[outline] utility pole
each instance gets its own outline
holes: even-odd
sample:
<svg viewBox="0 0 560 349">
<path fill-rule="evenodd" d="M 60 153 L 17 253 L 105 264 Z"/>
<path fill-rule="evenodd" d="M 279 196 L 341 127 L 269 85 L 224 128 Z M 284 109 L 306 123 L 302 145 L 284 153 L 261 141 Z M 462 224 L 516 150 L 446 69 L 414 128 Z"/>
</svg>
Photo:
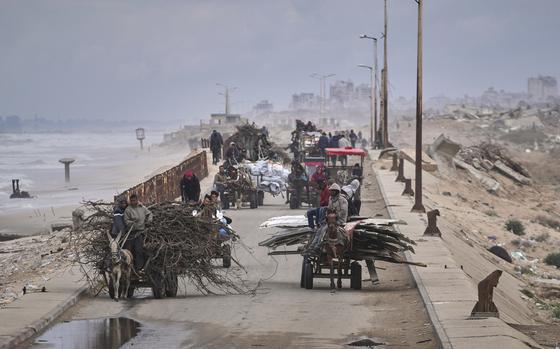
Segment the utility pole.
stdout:
<svg viewBox="0 0 560 349">
<path fill-rule="evenodd" d="M 374 101 L 375 97 L 374 76 L 374 69 L 372 66 L 364 65 L 358 65 L 358 67 L 370 69 L 370 73 L 371 84 L 370 95 L 370 141 L 372 146 L 372 150 L 374 147 L 374 128 L 375 123 L 374 116 Z"/>
<path fill-rule="evenodd" d="M 385 0 L 384 3 L 384 60 L 383 93 L 383 103 L 384 101 L 383 115 L 382 143 L 383 148 L 387 147 L 389 143 L 388 130 L 388 105 L 389 107 L 388 98 L 388 88 L 387 84 L 388 78 L 388 64 L 387 55 L 388 23 L 387 0 Z"/>
<path fill-rule="evenodd" d="M 417 50 L 417 85 L 416 108 L 416 143 L 415 166 L 415 202 L 412 211 L 415 212 L 426 212 L 422 202 L 422 126 L 423 110 L 422 101 L 423 97 L 422 92 L 423 75 L 422 48 L 423 44 L 422 35 L 422 22 L 423 0 L 416 0 L 418 7 L 418 27 Z"/>
<path fill-rule="evenodd" d="M 335 76 L 335 74 L 331 74 L 323 75 L 315 73 L 314 73 L 310 75 L 310 77 L 318 79 L 320 84 L 320 117 L 323 117 L 324 111 L 324 107 L 326 86 L 326 80 L 330 77 Z"/>
<path fill-rule="evenodd" d="M 219 94 L 224 96 L 225 98 L 225 114 L 226 116 L 229 115 L 230 111 L 230 93 L 237 89 L 237 87 L 231 87 L 227 85 L 224 85 L 220 83 L 216 83 L 217 86 L 220 86 L 224 88 L 224 93 L 219 93 Z"/>
<path fill-rule="evenodd" d="M 374 46 L 374 63 L 372 71 L 371 84 L 371 119 L 370 136 L 371 148 L 374 149 L 378 142 L 377 137 L 378 133 L 378 129 L 377 92 L 378 70 L 377 38 L 373 37 L 364 34 L 359 37 L 361 38 L 373 40 Z"/>
</svg>

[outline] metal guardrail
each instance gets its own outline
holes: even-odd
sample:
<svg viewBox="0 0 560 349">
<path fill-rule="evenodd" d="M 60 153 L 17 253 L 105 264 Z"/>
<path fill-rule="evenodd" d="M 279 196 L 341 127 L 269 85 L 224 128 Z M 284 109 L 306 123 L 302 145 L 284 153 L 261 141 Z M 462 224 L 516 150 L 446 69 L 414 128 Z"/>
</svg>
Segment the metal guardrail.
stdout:
<svg viewBox="0 0 560 349">
<path fill-rule="evenodd" d="M 167 201 L 172 201 L 181 196 L 180 187 L 180 182 L 185 171 L 192 170 L 200 180 L 208 176 L 208 168 L 206 151 L 198 151 L 197 153 L 189 157 L 178 165 L 161 173 L 154 176 L 148 180 L 133 187 L 116 196 L 115 200 L 122 197 L 128 198 L 133 193 L 137 194 L 140 201 L 146 205 Z"/>
</svg>

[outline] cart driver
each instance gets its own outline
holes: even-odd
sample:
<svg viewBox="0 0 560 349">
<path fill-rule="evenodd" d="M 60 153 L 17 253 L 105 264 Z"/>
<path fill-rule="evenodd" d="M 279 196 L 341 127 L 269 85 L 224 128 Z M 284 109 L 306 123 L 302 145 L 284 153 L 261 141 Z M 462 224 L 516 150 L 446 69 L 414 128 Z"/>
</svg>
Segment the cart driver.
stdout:
<svg viewBox="0 0 560 349">
<path fill-rule="evenodd" d="M 327 212 L 335 212 L 337 217 L 337 225 L 342 228 L 343 228 L 346 223 L 348 215 L 348 205 L 347 201 L 343 195 L 341 195 L 341 188 L 336 182 L 329 187 L 330 196 L 327 208 Z M 313 239 L 310 244 L 308 248 L 305 252 L 307 255 L 314 254 L 318 254 L 321 243 L 323 241 L 326 231 L 326 225 L 324 224 L 318 228 L 314 235 Z"/>
</svg>

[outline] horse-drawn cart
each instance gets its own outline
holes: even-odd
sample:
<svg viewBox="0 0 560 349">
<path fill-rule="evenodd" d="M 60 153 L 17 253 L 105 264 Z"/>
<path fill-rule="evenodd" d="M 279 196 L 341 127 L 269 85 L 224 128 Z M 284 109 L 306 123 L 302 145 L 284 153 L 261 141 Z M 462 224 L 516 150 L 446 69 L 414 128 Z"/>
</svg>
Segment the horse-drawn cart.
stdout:
<svg viewBox="0 0 560 349">
<path fill-rule="evenodd" d="M 370 276 L 369 280 L 375 286 L 379 281 L 374 262 L 381 261 L 426 266 L 423 264 L 406 261 L 399 253 L 405 250 L 414 251 L 412 247 L 416 243 L 393 229 L 392 225 L 405 222 L 388 219 L 377 219 L 361 217 L 351 217 L 349 222 L 341 229 L 327 214 L 327 223 L 316 231 L 307 227 L 306 216 L 285 216 L 272 218 L 261 224 L 261 228 L 277 227 L 285 229 L 278 232 L 258 245 L 270 248 L 269 255 L 302 255 L 302 261 L 300 287 L 311 290 L 314 286 L 314 280 L 321 278 L 331 279 L 331 289 L 335 288 L 334 280 L 337 279 L 336 287 L 342 288 L 342 279 L 350 279 L 350 288 L 357 290 L 362 289 L 362 266 L 360 262 L 364 261 Z M 294 250 L 275 250 L 281 246 L 299 246 Z"/>
</svg>

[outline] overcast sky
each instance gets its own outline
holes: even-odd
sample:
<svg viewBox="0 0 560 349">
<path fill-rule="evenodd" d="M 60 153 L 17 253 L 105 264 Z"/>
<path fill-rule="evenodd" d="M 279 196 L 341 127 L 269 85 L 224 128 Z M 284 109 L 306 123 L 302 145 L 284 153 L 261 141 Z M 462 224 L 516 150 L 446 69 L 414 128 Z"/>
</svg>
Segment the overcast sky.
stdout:
<svg viewBox="0 0 560 349">
<path fill-rule="evenodd" d="M 194 121 L 224 109 L 217 82 L 239 87 L 232 97 L 232 111 L 243 111 L 262 99 L 270 99 L 278 110 L 286 108 L 293 92 L 318 92 L 318 82 L 308 76 L 312 73 L 335 73 L 337 78 L 351 79 L 356 83 L 368 82 L 367 71 L 357 68 L 356 64 L 372 62 L 372 42 L 357 38 L 362 32 L 377 36 L 383 29 L 383 0 L 189 0 L 175 1 L 119 0 L 0 0 L 0 115 L 38 115 L 50 118 L 180 119 Z M 526 90 L 526 76 L 545 74 L 560 77 L 559 19 L 560 0 L 425 0 L 425 67 L 425 96 L 444 94 L 451 96 L 478 95 L 489 86 L 517 91 Z M 416 6 L 414 0 L 389 0 L 389 75 L 393 96 L 413 97 L 415 92 L 416 46 Z"/>
</svg>

